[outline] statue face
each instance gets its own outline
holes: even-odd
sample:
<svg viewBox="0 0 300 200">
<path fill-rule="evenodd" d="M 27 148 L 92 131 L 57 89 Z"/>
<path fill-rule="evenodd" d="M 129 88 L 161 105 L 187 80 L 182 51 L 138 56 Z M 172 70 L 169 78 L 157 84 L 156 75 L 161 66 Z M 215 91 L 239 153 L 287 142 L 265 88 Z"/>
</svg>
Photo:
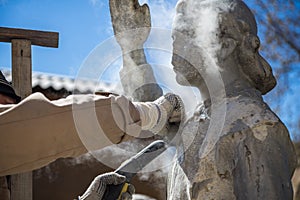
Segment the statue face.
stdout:
<svg viewBox="0 0 300 200">
<path fill-rule="evenodd" d="M 277 84 L 273 76 L 271 68 L 267 62 L 261 57 L 258 51 L 260 45 L 257 35 L 257 29 L 255 19 L 249 8 L 242 0 L 221 1 L 215 0 L 212 4 L 212 0 L 179 0 L 176 9 L 176 14 L 173 25 L 173 55 L 172 62 L 178 83 L 184 85 L 200 86 L 204 82 L 202 76 L 205 77 L 216 69 L 221 73 L 226 84 L 238 80 L 251 85 L 262 92 L 264 94 L 273 88 Z M 213 67 L 210 63 L 212 57 L 217 64 L 217 68 Z M 185 84 L 187 80 L 190 84 Z"/>
<path fill-rule="evenodd" d="M 199 52 L 197 51 L 197 47 L 194 47 L 192 43 L 190 43 L 190 41 L 183 39 L 178 39 L 177 34 L 173 34 L 174 41 L 173 42 L 173 52 L 172 61 L 173 69 L 176 74 L 176 79 L 179 84 L 184 85 L 188 85 L 197 86 L 197 83 L 202 80 L 201 76 L 197 67 L 200 63 L 201 59 L 199 56 Z"/>
<path fill-rule="evenodd" d="M 235 3 L 236 3 L 231 12 L 223 12 L 220 16 L 221 20 L 220 27 L 220 39 L 222 46 L 221 53 L 222 61 L 231 58 L 231 63 L 223 66 L 223 69 L 231 73 L 235 73 L 238 79 L 243 81 L 250 85 L 264 94 L 271 90 L 276 84 L 275 76 L 273 76 L 271 67 L 263 57 L 259 53 L 260 42 L 257 33 L 257 27 L 254 15 L 244 2 L 240 0 L 236 0 Z"/>
<path fill-rule="evenodd" d="M 173 27 L 172 35 L 173 41 L 173 52 L 172 61 L 173 69 L 176 74 L 176 79 L 179 84 L 183 85 L 187 85 L 198 86 L 196 85 L 203 80 L 200 74 L 198 66 L 202 66 L 202 60 L 200 50 L 194 43 L 195 32 L 194 31 L 191 22 L 185 12 L 183 7 L 185 6 L 185 1 L 180 1 L 177 6 L 177 12 L 174 20 Z"/>
</svg>

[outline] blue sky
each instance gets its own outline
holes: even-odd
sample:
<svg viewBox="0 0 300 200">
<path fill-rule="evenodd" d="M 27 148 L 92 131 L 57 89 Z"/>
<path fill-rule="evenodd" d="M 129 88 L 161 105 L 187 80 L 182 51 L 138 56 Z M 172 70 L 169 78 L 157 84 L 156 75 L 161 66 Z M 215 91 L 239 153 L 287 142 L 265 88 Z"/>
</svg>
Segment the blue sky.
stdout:
<svg viewBox="0 0 300 200">
<path fill-rule="evenodd" d="M 32 62 L 34 71 L 47 72 L 74 76 L 84 59 L 95 46 L 112 35 L 110 19 L 108 6 L 106 1 L 76 0 L 64 0 L 60 1 L 46 0 L 0 0 L 0 26 L 59 32 L 59 48 L 47 48 L 35 46 L 32 47 Z M 9 43 L 0 43 L 0 67 L 11 67 L 11 52 Z"/>
<path fill-rule="evenodd" d="M 5 27 L 21 28 L 38 30 L 59 32 L 59 49 L 34 46 L 32 48 L 32 65 L 34 71 L 44 72 L 74 76 L 76 75 L 80 66 L 84 60 L 97 45 L 113 36 L 108 5 L 108 0 L 63 0 L 59 1 L 49 0 L 0 0 L 0 26 Z M 153 25 L 167 27 L 171 27 L 171 20 L 169 13 L 165 18 L 163 22 L 157 18 L 167 12 L 174 12 L 174 7 L 177 0 L 161 1 L 154 0 L 149 2 L 153 7 L 158 6 L 162 12 L 157 14 L 153 13 Z M 0 43 L 0 68 L 10 68 L 11 64 L 11 51 L 9 43 Z"/>
<path fill-rule="evenodd" d="M 108 0 L 16 0 L 0 0 L 0 26 L 4 27 L 23 28 L 28 29 L 59 32 L 59 48 L 48 48 L 36 46 L 32 46 L 32 63 L 33 71 L 45 72 L 64 75 L 75 76 L 78 72 L 81 65 L 93 49 L 99 44 L 113 36 L 112 26 L 111 26 Z M 152 26 L 156 27 L 171 28 L 172 20 L 175 11 L 175 7 L 177 0 L 140 0 L 141 4 L 145 2 L 149 3 L 152 19 Z M 11 48 L 10 43 L 0 43 L 0 68 L 11 68 Z"/>
</svg>

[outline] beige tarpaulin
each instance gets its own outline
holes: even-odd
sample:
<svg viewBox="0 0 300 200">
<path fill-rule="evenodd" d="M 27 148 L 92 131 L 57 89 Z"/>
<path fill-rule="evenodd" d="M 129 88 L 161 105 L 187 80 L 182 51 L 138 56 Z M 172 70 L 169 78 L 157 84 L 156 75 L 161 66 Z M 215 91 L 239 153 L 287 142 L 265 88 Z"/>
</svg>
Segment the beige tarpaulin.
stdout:
<svg viewBox="0 0 300 200">
<path fill-rule="evenodd" d="M 68 157 L 77 156 L 90 150 L 102 148 L 109 145 L 123 141 L 129 138 L 124 132 L 131 132 L 131 135 L 138 135 L 141 127 L 136 125 L 141 123 L 138 112 L 130 102 L 127 106 L 119 106 L 120 102 L 129 102 L 124 101 L 125 97 L 117 97 L 113 96 L 107 97 L 95 95 L 76 95 L 63 99 L 55 101 L 50 101 L 39 93 L 35 93 L 16 105 L 0 105 L 0 176 L 28 171 L 39 168 L 47 164 L 60 157 Z"/>
</svg>

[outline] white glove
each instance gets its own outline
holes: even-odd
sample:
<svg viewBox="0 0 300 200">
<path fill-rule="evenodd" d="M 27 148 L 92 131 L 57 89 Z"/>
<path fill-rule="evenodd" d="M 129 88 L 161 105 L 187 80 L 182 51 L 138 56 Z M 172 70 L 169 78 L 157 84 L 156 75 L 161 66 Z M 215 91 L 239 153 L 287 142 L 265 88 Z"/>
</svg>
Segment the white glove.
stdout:
<svg viewBox="0 0 300 200">
<path fill-rule="evenodd" d="M 160 111 L 161 115 L 159 119 L 158 120 L 157 125 L 152 128 L 153 132 L 157 132 L 160 135 L 165 135 L 167 134 L 169 129 L 170 123 L 176 123 L 180 122 L 182 117 L 184 114 L 184 106 L 182 101 L 180 97 L 177 95 L 170 93 L 166 94 L 155 101 L 154 102 L 158 107 Z"/>
<path fill-rule="evenodd" d="M 168 93 L 166 94 L 155 101 L 153 102 L 156 103 L 159 107 L 159 108 L 166 111 L 167 112 L 168 122 L 172 123 L 173 122 L 180 122 L 181 120 L 181 118 L 184 113 L 184 106 L 182 101 L 180 97 L 177 95 L 170 93 Z"/>
<path fill-rule="evenodd" d="M 124 183 L 126 179 L 126 177 L 118 174 L 114 172 L 109 172 L 111 173 L 107 173 L 97 176 L 90 185 L 84 194 L 80 197 L 79 196 L 79 200 L 106 200 L 104 199 L 103 198 L 103 194 L 104 195 L 108 184 L 109 185 L 118 185 Z M 127 191 L 121 194 L 121 200 L 131 200 L 135 190 L 133 185 L 129 184 Z"/>
<path fill-rule="evenodd" d="M 153 102 L 144 102 L 146 103 L 140 102 L 134 103 L 140 114 L 142 125 L 142 130 L 148 130 L 152 132 L 157 134 L 164 135 L 168 132 L 169 123 L 173 123 L 180 122 L 182 117 L 184 114 L 184 106 L 179 96 L 171 93 L 167 93 L 167 94 L 161 97 Z"/>
</svg>

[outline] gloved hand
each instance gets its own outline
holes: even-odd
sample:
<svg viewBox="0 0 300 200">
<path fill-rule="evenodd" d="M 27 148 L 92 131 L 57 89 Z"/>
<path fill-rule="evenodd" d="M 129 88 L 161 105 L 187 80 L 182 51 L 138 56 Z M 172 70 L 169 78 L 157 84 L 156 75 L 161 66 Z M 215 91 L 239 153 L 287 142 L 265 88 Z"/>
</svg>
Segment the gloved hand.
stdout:
<svg viewBox="0 0 300 200">
<path fill-rule="evenodd" d="M 184 105 L 180 97 L 177 95 L 171 93 L 167 93 L 158 99 L 153 102 L 158 106 L 158 107 L 160 111 L 160 116 L 158 120 L 157 125 L 151 130 L 154 132 L 158 132 L 159 135 L 165 135 L 168 131 L 170 123 L 173 123 L 180 122 L 184 114 Z"/>
<path fill-rule="evenodd" d="M 110 173 L 101 174 L 95 178 L 86 191 L 80 198 L 79 196 L 79 200 L 106 200 L 102 198 L 105 193 L 107 185 L 112 185 L 110 184 L 117 185 L 125 182 L 126 178 L 127 177 L 118 174 L 114 172 L 110 172 Z M 121 200 L 131 200 L 133 195 L 135 191 L 134 186 L 129 184 L 128 188 L 126 192 L 121 194 Z"/>
<path fill-rule="evenodd" d="M 155 103 L 160 107 L 166 110 L 167 111 L 168 121 L 169 122 L 180 122 L 181 120 L 181 118 L 184 112 L 184 106 L 182 101 L 180 97 L 177 95 L 171 93 L 167 93 L 155 101 L 153 102 Z"/>
</svg>

